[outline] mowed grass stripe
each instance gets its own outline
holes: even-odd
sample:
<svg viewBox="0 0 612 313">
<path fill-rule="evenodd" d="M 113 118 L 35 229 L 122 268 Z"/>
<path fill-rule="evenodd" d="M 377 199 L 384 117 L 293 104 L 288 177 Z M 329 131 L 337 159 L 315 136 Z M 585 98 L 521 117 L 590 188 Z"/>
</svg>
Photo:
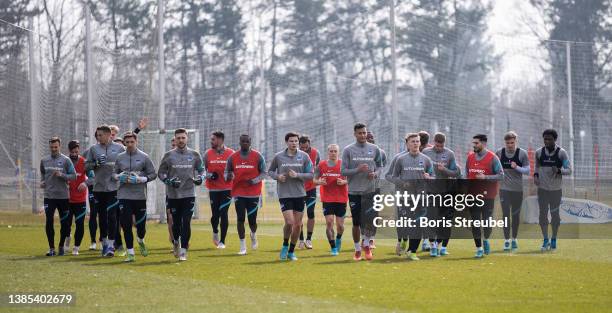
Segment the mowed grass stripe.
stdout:
<svg viewBox="0 0 612 313">
<path fill-rule="evenodd" d="M 194 280 L 206 284 L 243 288 L 309 299 L 316 305 L 317 301 L 345 304 L 356 303 L 378 308 L 427 312 L 467 311 L 474 312 L 522 312 L 533 311 L 546 312 L 605 311 L 612 304 L 607 280 L 611 275 L 610 257 L 612 241 L 565 240 L 560 242 L 563 248 L 554 254 L 542 254 L 538 252 L 539 240 L 521 240 L 521 252 L 515 256 L 497 252 L 483 260 L 473 260 L 473 243 L 469 240 L 454 240 L 451 245 L 451 256 L 435 261 L 424 255 L 421 262 L 408 262 L 404 258 L 395 256 L 392 241 L 381 240 L 374 261 L 356 263 L 350 259 L 352 246 L 349 237 L 345 239 L 343 253 L 338 257 L 329 257 L 327 243 L 320 239 L 315 241 L 315 250 L 298 250 L 299 262 L 283 262 L 277 261 L 281 238 L 272 234 L 281 232 L 278 225 L 262 225 L 259 250 L 242 257 L 236 255 L 237 241 L 235 232 L 229 233 L 227 250 L 214 250 L 210 241 L 210 228 L 197 225 L 192 236 L 192 248 L 187 262 L 178 265 L 170 253 L 165 225 L 151 224 L 146 238 L 152 254 L 146 258 L 137 255 L 137 262 L 133 264 L 122 264 L 122 258 L 102 259 L 95 253 L 86 251 L 79 257 L 66 256 L 49 259 L 44 257 L 24 258 L 24 271 L 29 263 L 45 262 L 46 268 L 35 273 L 32 279 L 42 281 L 49 272 L 80 268 L 95 272 L 114 271 L 109 285 L 94 283 L 99 290 L 128 288 L 132 272 L 140 279 L 148 280 L 149 275 L 158 275 L 169 280 L 163 284 L 176 286 L 175 292 L 184 291 L 178 287 L 186 281 Z M 19 255 L 42 255 L 46 249 L 44 230 L 41 226 L 0 228 L 3 252 Z M 150 289 L 149 297 L 164 297 L 165 286 Z M 71 286 L 75 280 L 57 278 L 58 287 Z M 322 227 L 317 227 L 316 238 L 323 238 Z M 493 249 L 501 249 L 501 241 L 495 241 Z M 186 291 L 186 299 L 198 296 Z M 19 278 L 15 272 L 16 277 L 2 280 L 8 282 Z M 132 303 L 126 299 L 120 303 Z"/>
<path fill-rule="evenodd" d="M 0 254 L 0 260 L 3 270 L 0 274 L 2 292 L 30 292 L 53 291 L 76 292 L 76 305 L 72 308 L 77 312 L 220 312 L 252 312 L 257 309 L 268 312 L 286 312 L 290 307 L 292 312 L 313 312 L 313 306 L 319 312 L 353 312 L 350 303 L 344 301 L 331 299 L 323 300 L 286 293 L 216 283 L 208 281 L 184 277 L 177 278 L 172 275 L 138 271 L 125 267 L 110 266 L 92 267 L 83 264 L 58 262 L 51 258 L 26 257 L 4 254 Z M 2 312 L 18 312 L 40 310 L 43 308 L 30 307 L 11 308 L 3 307 Z M 44 307 L 45 312 L 64 312 L 66 307 L 52 308 Z M 362 307 L 370 312 L 385 312 L 380 308 Z"/>
</svg>

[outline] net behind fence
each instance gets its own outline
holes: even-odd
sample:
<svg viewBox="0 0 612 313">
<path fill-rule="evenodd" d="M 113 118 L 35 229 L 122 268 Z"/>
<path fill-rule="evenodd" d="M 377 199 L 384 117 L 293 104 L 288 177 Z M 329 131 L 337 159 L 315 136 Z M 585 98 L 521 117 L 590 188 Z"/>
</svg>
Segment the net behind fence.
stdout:
<svg viewBox="0 0 612 313">
<path fill-rule="evenodd" d="M 47 139 L 56 134 L 66 143 L 75 138 L 89 146 L 91 132 L 97 123 L 116 124 L 124 131 L 134 129 L 144 116 L 149 122 L 141 137 L 140 148 L 152 156 L 156 166 L 169 145 L 170 130 L 181 127 L 190 129 L 190 146 L 204 151 L 209 145 L 209 133 L 219 128 L 225 132 L 227 146 L 237 149 L 239 134 L 248 133 L 253 139 L 253 148 L 261 151 L 269 163 L 274 154 L 285 147 L 284 133 L 294 130 L 311 136 L 313 145 L 325 156 L 325 146 L 336 142 L 342 147 L 354 142 L 352 125 L 359 121 L 366 123 L 390 158 L 403 147 L 403 134 L 426 129 L 431 135 L 439 131 L 447 134 L 447 146 L 456 152 L 459 164 L 463 164 L 473 135 L 480 132 L 490 136 L 489 145 L 493 150 L 502 146 L 504 132 L 517 130 L 520 146 L 533 151 L 542 146 L 541 131 L 551 127 L 559 131 L 559 144 L 571 153 L 576 179 L 612 179 L 612 91 L 607 83 L 612 71 L 599 57 L 612 50 L 609 43 L 585 43 L 537 40 L 533 38 L 490 33 L 482 24 L 476 25 L 413 12 L 407 4 L 397 4 L 397 113 L 393 109 L 389 22 L 383 8 L 364 4 L 364 9 L 354 14 L 340 14 L 327 25 L 312 24 L 293 7 L 275 8 L 274 18 L 262 22 L 257 16 L 244 13 L 231 36 L 215 28 L 198 35 L 189 35 L 184 31 L 198 29 L 182 4 L 169 2 L 164 27 L 165 133 L 160 135 L 160 72 L 155 3 L 147 2 L 145 30 L 136 36 L 134 30 L 120 30 L 118 37 L 97 10 L 91 21 L 91 36 L 86 36 L 85 18 L 81 7 L 70 20 L 71 34 L 63 39 L 61 52 L 57 52 L 57 39 L 41 31 L 49 16 L 37 15 L 31 24 L 18 20 L 20 26 L 31 26 L 33 32 L 5 23 L 0 23 L 2 35 L 0 59 L 0 138 L 2 145 L 0 164 L 0 211 L 32 209 L 32 189 L 36 187 L 32 168 L 47 151 Z M 163 185 L 156 183 L 148 186 L 158 199 L 150 210 L 151 216 L 160 216 L 163 210 Z M 206 191 L 201 188 L 199 192 L 201 208 L 207 204 Z M 274 201 L 274 184 L 269 182 L 268 201 Z M 273 211 L 263 219 L 278 219 L 281 213 Z M 93 125 L 88 124 L 88 107 L 92 107 Z M 256 21 L 263 27 L 259 30 L 245 24 Z M 393 115 L 399 119 L 398 129 L 392 129 Z M 87 46 L 92 67 L 87 69 Z M 393 142 L 393 132 L 397 132 L 400 142 Z M 39 189 L 36 196 L 40 207 L 42 194 Z M 260 32 L 258 41 L 249 32 Z M 209 215 L 208 209 L 202 209 L 202 218 Z"/>
</svg>

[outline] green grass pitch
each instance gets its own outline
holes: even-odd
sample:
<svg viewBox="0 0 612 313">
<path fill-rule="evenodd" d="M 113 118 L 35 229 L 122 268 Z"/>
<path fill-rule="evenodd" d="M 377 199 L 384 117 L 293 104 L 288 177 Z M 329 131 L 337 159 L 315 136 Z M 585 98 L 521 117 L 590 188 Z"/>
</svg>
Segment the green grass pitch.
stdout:
<svg viewBox="0 0 612 313">
<path fill-rule="evenodd" d="M 612 240 L 560 240 L 558 252 L 543 254 L 539 252 L 539 240 L 519 240 L 520 250 L 517 254 L 502 253 L 502 240 L 493 240 L 493 254 L 480 260 L 473 259 L 473 242 L 469 240 L 451 240 L 450 255 L 435 260 L 421 253 L 421 261 L 413 262 L 394 255 L 394 240 L 378 240 L 374 261 L 354 262 L 351 257 L 352 247 L 349 232 L 345 234 L 342 254 L 335 257 L 330 256 L 321 223 L 316 224 L 313 250 L 297 250 L 298 262 L 278 261 L 278 253 L 281 243 L 281 226 L 277 224 L 259 225 L 260 249 L 238 257 L 235 220 L 231 220 L 226 250 L 213 249 L 210 227 L 204 223 L 194 224 L 188 262 L 178 263 L 170 253 L 166 226 L 149 221 L 146 241 L 150 250 L 148 258 L 137 254 L 135 263 L 123 264 L 123 257 L 101 258 L 98 252 L 86 251 L 89 239 L 87 228 L 80 256 L 44 257 L 47 247 L 41 217 L 1 213 L 0 222 L 0 292 L 76 292 L 75 307 L 0 307 L 0 312 L 162 312 L 559 312 L 609 312 L 612 305 L 612 290 L 609 281 L 612 276 Z M 15 219 L 26 221 L 17 226 L 7 226 Z M 60 227 L 56 224 L 56 238 Z"/>
</svg>

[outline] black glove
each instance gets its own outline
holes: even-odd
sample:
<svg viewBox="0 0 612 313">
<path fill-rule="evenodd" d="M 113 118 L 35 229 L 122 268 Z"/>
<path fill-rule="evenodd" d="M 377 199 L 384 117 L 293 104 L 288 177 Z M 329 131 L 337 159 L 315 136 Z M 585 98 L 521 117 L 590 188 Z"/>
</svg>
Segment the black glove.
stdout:
<svg viewBox="0 0 612 313">
<path fill-rule="evenodd" d="M 202 176 L 201 175 L 197 175 L 197 176 L 193 178 L 193 180 L 194 184 L 199 186 L 200 185 L 202 184 L 203 180 Z"/>
<path fill-rule="evenodd" d="M 103 154 L 101 155 L 97 158 L 96 163 L 99 166 L 104 165 L 106 162 L 106 156 L 107 155 Z"/>
<path fill-rule="evenodd" d="M 213 181 L 218 179 L 219 175 L 215 172 L 207 172 L 206 177 L 208 179 Z"/>
<path fill-rule="evenodd" d="M 165 184 L 174 188 L 179 188 L 181 184 L 181 181 L 176 177 L 172 177 L 174 178 L 166 178 L 164 181 Z"/>
</svg>

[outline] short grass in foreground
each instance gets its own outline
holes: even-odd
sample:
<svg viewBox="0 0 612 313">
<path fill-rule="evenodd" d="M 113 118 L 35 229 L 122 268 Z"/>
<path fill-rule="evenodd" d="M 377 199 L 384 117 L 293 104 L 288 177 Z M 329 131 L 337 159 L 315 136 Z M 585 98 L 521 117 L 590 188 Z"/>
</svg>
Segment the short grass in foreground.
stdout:
<svg viewBox="0 0 612 313">
<path fill-rule="evenodd" d="M 138 255 L 134 264 L 123 264 L 123 257 L 101 258 L 98 252 L 83 251 L 80 256 L 44 257 L 46 242 L 43 225 L 0 227 L 0 292 L 32 292 L 67 291 L 76 293 L 77 304 L 71 311 L 88 312 L 175 312 L 179 311 L 208 312 L 327 312 L 364 311 L 373 312 L 404 311 L 427 312 L 607 312 L 612 305 L 612 289 L 608 283 L 612 273 L 612 240 L 560 240 L 558 252 L 541 254 L 538 240 L 521 240 L 519 253 L 511 254 L 501 252 L 502 240 L 493 241 L 493 254 L 481 260 L 474 260 L 472 240 L 451 240 L 450 256 L 434 259 L 422 254 L 420 262 L 411 262 L 394 254 L 394 241 L 379 239 L 373 262 L 354 262 L 351 258 L 352 246 L 348 231 L 344 238 L 343 252 L 337 257 L 330 257 L 321 224 L 316 225 L 314 250 L 297 250 L 298 262 L 280 262 L 277 257 L 281 242 L 280 225 L 260 225 L 260 249 L 245 256 L 237 256 L 237 237 L 232 224 L 225 251 L 213 249 L 209 226 L 194 225 L 189 261 L 179 264 L 171 254 L 165 225 L 149 222 L 147 240 L 151 254 L 146 258 Z M 24 308 L 4 308 L 0 311 L 23 312 Z M 49 311 L 48 308 L 28 308 L 29 311 Z M 83 248 L 87 246 L 90 237 L 86 232 Z"/>
</svg>

